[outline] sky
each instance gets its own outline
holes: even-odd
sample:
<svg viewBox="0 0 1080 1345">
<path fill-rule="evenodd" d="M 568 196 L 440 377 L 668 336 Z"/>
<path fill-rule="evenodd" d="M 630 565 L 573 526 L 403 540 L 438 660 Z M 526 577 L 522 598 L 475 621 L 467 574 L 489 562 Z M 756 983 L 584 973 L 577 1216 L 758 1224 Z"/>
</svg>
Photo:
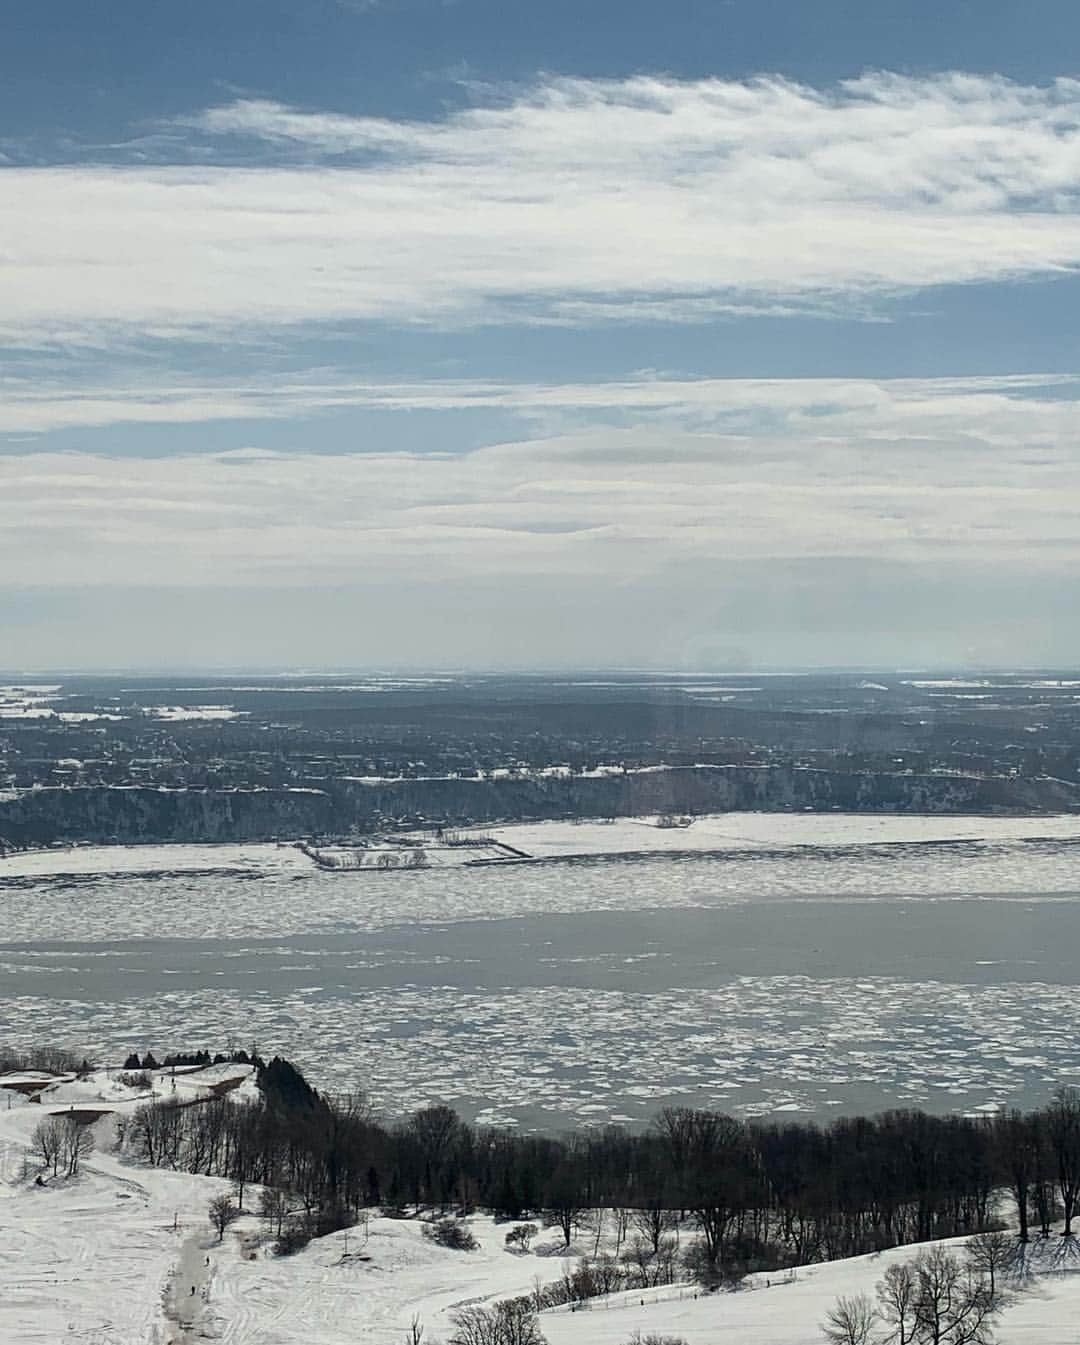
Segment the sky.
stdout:
<svg viewBox="0 0 1080 1345">
<path fill-rule="evenodd" d="M 0 50 L 0 668 L 525 668 L 984 667 L 1080 665 L 1080 358 L 1080 7 L 1064 0 L 547 0 L 109 0 L 40 0 L 7 12 Z"/>
</svg>

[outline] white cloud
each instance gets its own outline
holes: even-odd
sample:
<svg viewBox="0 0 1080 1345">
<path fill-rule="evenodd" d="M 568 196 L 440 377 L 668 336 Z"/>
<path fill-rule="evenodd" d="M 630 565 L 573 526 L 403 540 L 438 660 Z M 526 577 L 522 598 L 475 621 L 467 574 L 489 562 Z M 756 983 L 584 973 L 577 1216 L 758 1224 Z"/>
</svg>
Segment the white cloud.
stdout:
<svg viewBox="0 0 1080 1345">
<path fill-rule="evenodd" d="M 582 321 L 648 314 L 690 320 L 720 309 L 786 311 L 933 285 L 1052 274 L 1080 263 L 1080 83 L 1066 79 L 1041 89 L 983 76 L 905 77 L 876 73 L 823 92 L 784 81 L 556 80 L 425 123 L 297 111 L 275 103 L 243 101 L 202 113 L 194 132 L 223 141 L 220 166 L 6 168 L 0 208 L 0 266 L 3 324 L 10 334 L 89 330 L 112 324 L 194 328 L 349 319 L 457 325 L 486 321 Z M 235 166 L 236 149 L 254 138 L 286 161 L 273 166 Z"/>
<path fill-rule="evenodd" d="M 145 460 L 67 453 L 22 452 L 0 457 L 0 569 L 9 585 L 52 586 L 140 583 L 181 586 L 342 584 L 376 575 L 380 583 L 411 585 L 497 576 L 506 588 L 535 577 L 617 585 L 684 567 L 705 577 L 729 563 L 873 559 L 878 563 L 1012 567 L 1014 575 L 1080 564 L 1080 456 L 1076 451 L 1077 389 L 1052 378 L 873 382 L 852 381 L 644 382 L 556 389 L 423 385 L 393 392 L 394 405 L 468 406 L 486 398 L 521 409 L 559 404 L 580 418 L 577 432 L 493 446 L 462 454 L 410 452 L 328 455 L 254 450 Z M 639 414 L 635 428 L 620 428 L 603 418 L 629 405 Z"/>
<path fill-rule="evenodd" d="M 749 434 L 768 432 L 822 438 L 832 435 L 865 441 L 899 436 L 966 439 L 974 443 L 1008 446 L 1066 441 L 1076 422 L 1080 376 L 1050 374 L 924 379 L 723 379 L 644 376 L 629 379 L 558 384 L 514 383 L 475 379 L 367 382 L 335 369 L 288 377 L 188 382 L 138 376 L 98 382 L 12 375 L 0 380 L 0 433 L 10 435 L 128 424 L 190 424 L 218 420 L 294 419 L 340 409 L 390 412 L 488 410 L 542 423 L 553 415 L 579 426 L 632 419 L 639 423 L 660 421 L 686 429 L 710 429 Z"/>
</svg>

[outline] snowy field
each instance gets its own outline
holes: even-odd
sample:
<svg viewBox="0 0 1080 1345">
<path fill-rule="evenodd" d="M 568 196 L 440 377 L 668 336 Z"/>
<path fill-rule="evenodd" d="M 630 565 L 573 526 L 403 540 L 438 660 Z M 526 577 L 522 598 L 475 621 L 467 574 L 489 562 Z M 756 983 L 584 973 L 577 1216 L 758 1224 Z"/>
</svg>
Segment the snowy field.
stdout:
<svg viewBox="0 0 1080 1345">
<path fill-rule="evenodd" d="M 1008 816 L 873 815 L 867 814 L 734 812 L 695 818 L 688 827 L 663 827 L 655 816 L 597 821 L 556 821 L 462 828 L 460 834 L 488 836 L 538 859 L 654 854 L 769 852 L 796 848 L 812 850 L 938 844 L 1000 845 L 1042 841 L 1080 842 L 1080 815 Z M 294 846 L 280 842 L 210 845 L 77 846 L 13 853 L 0 860 L 0 884 L 7 878 L 92 874 L 231 870 L 241 872 L 285 872 L 309 870 L 312 862 Z"/>
<path fill-rule="evenodd" d="M 61 1084 L 40 1107 L 13 1095 L 11 1109 L 0 1109 L 0 1339 L 23 1345 L 56 1345 L 63 1341 L 110 1345 L 188 1345 L 199 1340 L 235 1345 L 400 1345 L 415 1316 L 433 1343 L 450 1335 L 454 1308 L 530 1293 L 536 1280 L 552 1281 L 571 1264 L 553 1253 L 558 1235 L 545 1233 L 524 1256 L 504 1250 L 504 1229 L 482 1215 L 469 1221 L 480 1248 L 467 1253 L 444 1250 L 423 1239 L 418 1221 L 372 1218 L 368 1226 L 318 1239 L 290 1259 L 275 1258 L 266 1246 L 258 1220 L 249 1214 L 232 1225 L 218 1244 L 205 1215 L 210 1198 L 229 1189 L 224 1181 L 133 1165 L 114 1152 L 115 1117 L 106 1115 L 93 1126 L 96 1148 L 76 1177 L 35 1185 L 30 1135 L 44 1112 L 73 1105 L 131 1112 L 139 1097 L 99 1074 L 84 1083 Z M 597 1299 L 585 1310 L 547 1309 L 538 1320 L 550 1345 L 627 1345 L 634 1332 L 676 1334 L 695 1345 L 821 1345 L 820 1323 L 839 1294 L 870 1293 L 889 1265 L 914 1254 L 912 1248 L 765 1276 L 757 1275 L 741 1293 L 701 1296 L 688 1284 Z M 1080 1311 L 1080 1261 L 1056 1239 L 1033 1250 L 1039 1277 L 1003 1319 L 1000 1339 L 1008 1345 L 1073 1345 Z M 178 1088 L 190 1093 L 200 1086 L 198 1075 L 178 1079 Z M 168 1092 L 171 1080 L 159 1073 L 154 1087 Z M 222 1066 L 214 1077 L 243 1072 L 242 1067 Z M 572 1252 L 591 1250 L 590 1232 Z M 246 1081 L 235 1096 L 251 1091 Z"/>
<path fill-rule="evenodd" d="M 108 710 L 74 711 L 61 708 L 70 698 L 59 684 L 15 685 L 0 685 L 0 719 L 17 720 L 50 719 L 65 723 L 81 723 L 95 721 L 120 721 L 129 717 L 142 717 L 173 722 L 200 721 L 224 721 L 238 718 L 247 712 L 217 705 L 156 705 L 134 708 L 129 705 L 119 714 Z"/>
<path fill-rule="evenodd" d="M 11 878 L 52 878 L 65 876 L 229 872 L 258 874 L 310 870 L 312 862 L 293 845 L 264 844 L 195 845 L 170 844 L 139 846 L 71 846 L 13 853 L 0 859 L 0 889 Z"/>
<path fill-rule="evenodd" d="M 689 827 L 661 827 L 654 817 L 619 819 L 608 822 L 550 822 L 513 824 L 484 831 L 538 857 L 604 854 L 703 851 L 783 850 L 795 847 L 828 848 L 923 844 L 949 842 L 1002 843 L 1044 839 L 1080 841 L 1080 815 L 1020 817 L 735 812 L 696 818 Z"/>
<path fill-rule="evenodd" d="M 128 1167 L 110 1152 L 114 1121 L 105 1116 L 92 1127 L 97 1149 L 78 1176 L 37 1187 L 32 1178 L 38 1169 L 29 1153 L 32 1131 L 44 1114 L 74 1106 L 132 1110 L 139 1099 L 132 1091 L 99 1077 L 90 1083 L 62 1083 L 43 1105 L 28 1104 L 21 1096 L 0 1090 L 0 1337 L 13 1345 L 55 1345 L 60 1341 L 149 1345 L 172 1340 L 162 1303 L 171 1294 L 176 1267 L 185 1242 L 206 1230 L 206 1207 L 211 1196 L 229 1188 L 224 1181 L 190 1178 L 164 1171 Z M 177 1091 L 194 1096 L 198 1087 L 180 1078 Z"/>
</svg>

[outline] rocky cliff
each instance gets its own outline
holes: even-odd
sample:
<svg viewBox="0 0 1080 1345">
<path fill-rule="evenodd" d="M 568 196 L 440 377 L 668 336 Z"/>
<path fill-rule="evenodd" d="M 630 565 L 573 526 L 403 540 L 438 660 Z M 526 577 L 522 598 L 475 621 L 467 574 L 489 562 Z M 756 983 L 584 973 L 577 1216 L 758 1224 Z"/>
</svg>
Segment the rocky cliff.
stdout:
<svg viewBox="0 0 1080 1345">
<path fill-rule="evenodd" d="M 335 809 L 328 795 L 314 791 L 270 790 L 171 790 L 137 787 L 38 788 L 0 801 L 0 843 L 18 848 L 59 842 L 84 841 L 97 843 L 202 842 L 245 841 L 323 833 L 335 829 Z"/>
<path fill-rule="evenodd" d="M 250 841 L 381 829 L 396 822 L 437 821 L 455 825 L 516 820 L 758 810 L 965 813 L 1080 811 L 1080 786 L 1047 778 L 845 773 L 787 767 L 701 767 L 648 770 L 599 776 L 361 781 L 333 781 L 323 790 L 171 790 L 143 787 L 42 788 L 0 798 L 0 844 L 16 847 L 75 841 L 103 843 Z"/>
</svg>

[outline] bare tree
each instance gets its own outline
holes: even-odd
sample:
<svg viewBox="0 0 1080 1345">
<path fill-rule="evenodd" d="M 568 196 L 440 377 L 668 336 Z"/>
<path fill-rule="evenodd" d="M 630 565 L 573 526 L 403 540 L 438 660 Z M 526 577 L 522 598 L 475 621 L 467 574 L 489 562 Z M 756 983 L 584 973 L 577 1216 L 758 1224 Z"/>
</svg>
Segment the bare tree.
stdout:
<svg viewBox="0 0 1080 1345">
<path fill-rule="evenodd" d="M 967 1241 L 965 1248 L 968 1264 L 980 1275 L 985 1277 L 990 1294 L 998 1299 L 1005 1306 L 1003 1284 L 1014 1274 L 1017 1264 L 1018 1243 L 1014 1237 L 1003 1231 L 986 1231 L 975 1235 Z"/>
<path fill-rule="evenodd" d="M 36 1154 L 40 1159 L 45 1170 L 51 1168 L 53 1176 L 57 1177 L 64 1152 L 64 1129 L 58 1118 L 49 1116 L 38 1123 L 32 1135 L 32 1143 Z"/>
<path fill-rule="evenodd" d="M 172 1102 L 154 1102 L 138 1107 L 134 1113 L 129 1131 L 144 1158 L 153 1166 L 177 1167 L 184 1138 L 184 1112 Z"/>
<path fill-rule="evenodd" d="M 892 1345 L 911 1345 L 915 1338 L 915 1317 L 918 1292 L 917 1279 L 913 1265 L 909 1262 L 890 1266 L 876 1288 L 879 1317 L 888 1328 L 887 1341 Z"/>
<path fill-rule="evenodd" d="M 962 1263 L 942 1245 L 938 1244 L 919 1253 L 914 1262 L 917 1290 L 914 1318 L 918 1345 L 988 1345 L 993 1339 L 993 1325 L 1004 1304 L 991 1293 L 985 1277 Z"/>
<path fill-rule="evenodd" d="M 461 1124 L 458 1114 L 450 1107 L 443 1105 L 436 1105 L 416 1112 L 410 1118 L 409 1127 L 416 1139 L 425 1160 L 434 1163 L 442 1162 L 460 1132 Z"/>
<path fill-rule="evenodd" d="M 878 1318 L 878 1313 L 869 1297 L 865 1293 L 850 1297 L 841 1296 L 826 1315 L 822 1330 L 831 1345 L 870 1345 L 872 1331 Z"/>
<path fill-rule="evenodd" d="M 82 1159 L 93 1151 L 94 1147 L 93 1137 L 89 1129 L 73 1116 L 61 1120 L 62 1159 L 66 1165 L 66 1174 L 70 1177 L 76 1176 Z"/>
<path fill-rule="evenodd" d="M 211 1201 L 208 1208 L 208 1213 L 210 1221 L 217 1233 L 219 1242 L 223 1240 L 225 1228 L 239 1216 L 239 1212 L 228 1195 L 220 1195 Z"/>
<path fill-rule="evenodd" d="M 408 1128 L 418 1148 L 422 1166 L 423 1185 L 432 1204 L 445 1195 L 446 1177 L 455 1149 L 463 1135 L 462 1123 L 456 1111 L 446 1105 L 436 1105 L 413 1113 L 408 1123 Z"/>
<path fill-rule="evenodd" d="M 1016 1205 L 1019 1225 L 1019 1239 L 1022 1244 L 1028 1242 L 1029 1203 L 1033 1184 L 1037 1179 L 1039 1164 L 1039 1133 L 1031 1118 L 1014 1109 L 997 1115 L 993 1124 L 994 1147 L 998 1163 L 1006 1176 Z"/>
<path fill-rule="evenodd" d="M 453 1331 L 449 1338 L 449 1345 L 498 1345 L 495 1333 L 494 1310 L 478 1306 L 467 1306 L 451 1313 Z"/>
<path fill-rule="evenodd" d="M 288 1202 L 284 1192 L 277 1188 L 267 1187 L 261 1192 L 259 1213 L 273 1230 L 275 1237 L 280 1237 L 284 1220 L 288 1211 Z"/>
<path fill-rule="evenodd" d="M 629 1212 L 629 1221 L 633 1228 L 647 1240 L 651 1246 L 654 1254 L 658 1252 L 663 1234 L 677 1224 L 673 1211 L 663 1208 L 659 1200 L 648 1203 L 647 1207 L 635 1209 Z"/>
<path fill-rule="evenodd" d="M 524 1252 L 528 1252 L 530 1243 L 539 1231 L 537 1225 L 532 1223 L 522 1223 L 515 1226 L 506 1233 L 504 1241 L 507 1248 L 513 1250 L 519 1249 Z"/>
<path fill-rule="evenodd" d="M 832 1345 L 993 1345 L 995 1323 L 1012 1299 L 1001 1291 L 1002 1257 L 1011 1240 L 986 1237 L 972 1240 L 967 1259 L 963 1261 L 940 1244 L 922 1250 L 909 1262 L 892 1265 L 876 1286 L 876 1307 L 865 1295 L 837 1300 L 821 1329 Z M 880 1320 L 885 1334 L 875 1336 L 873 1327 Z"/>
<path fill-rule="evenodd" d="M 1048 1135 L 1055 1165 L 1058 1187 L 1064 1213 L 1063 1237 L 1072 1236 L 1071 1222 L 1080 1199 L 1080 1091 L 1073 1088 L 1062 1088 L 1055 1095 L 1046 1115 Z"/>
<path fill-rule="evenodd" d="M 548 1185 L 543 1218 L 547 1226 L 557 1226 L 562 1231 L 564 1246 L 569 1247 L 586 1207 L 580 1175 L 572 1163 L 564 1162 L 555 1169 Z"/>
<path fill-rule="evenodd" d="M 455 1329 L 449 1339 L 449 1345 L 546 1345 L 546 1339 L 539 1328 L 531 1298 L 518 1298 L 499 1302 L 491 1308 L 468 1306 L 450 1314 Z"/>
</svg>

